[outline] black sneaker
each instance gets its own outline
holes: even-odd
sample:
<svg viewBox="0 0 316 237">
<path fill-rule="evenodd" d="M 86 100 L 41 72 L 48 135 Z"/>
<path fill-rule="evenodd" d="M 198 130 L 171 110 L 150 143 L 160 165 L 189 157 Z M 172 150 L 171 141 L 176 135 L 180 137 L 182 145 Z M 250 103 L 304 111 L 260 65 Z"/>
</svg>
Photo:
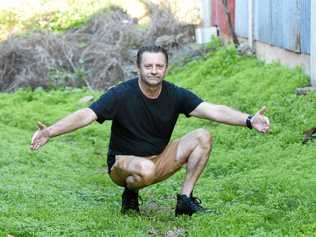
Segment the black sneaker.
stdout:
<svg viewBox="0 0 316 237">
<path fill-rule="evenodd" d="M 181 215 L 187 215 L 192 216 L 192 214 L 200 212 L 204 212 L 208 210 L 207 209 L 202 207 L 201 204 L 201 200 L 195 197 L 188 197 L 185 195 L 184 194 L 182 195 L 177 194 L 177 203 L 175 213 L 176 216 Z"/>
<path fill-rule="evenodd" d="M 125 188 L 123 193 L 122 196 L 122 203 L 121 212 L 122 214 L 126 214 L 130 211 L 134 211 L 134 212 L 138 213 L 140 212 L 139 208 L 139 204 L 138 200 L 139 196 L 138 195 L 138 191 L 133 191 L 126 188 Z"/>
</svg>

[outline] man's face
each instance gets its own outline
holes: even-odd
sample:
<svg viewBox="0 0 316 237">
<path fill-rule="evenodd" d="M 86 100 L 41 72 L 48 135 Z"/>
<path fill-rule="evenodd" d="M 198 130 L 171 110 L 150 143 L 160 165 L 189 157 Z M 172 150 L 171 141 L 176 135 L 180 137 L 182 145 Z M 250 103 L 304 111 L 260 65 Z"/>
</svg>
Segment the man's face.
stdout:
<svg viewBox="0 0 316 237">
<path fill-rule="evenodd" d="M 139 69 L 140 77 L 143 82 L 150 86 L 156 86 L 161 84 L 165 76 L 167 68 L 166 61 L 166 59 L 163 53 L 159 52 L 144 52 L 142 55 L 140 65 L 138 69 Z"/>
</svg>

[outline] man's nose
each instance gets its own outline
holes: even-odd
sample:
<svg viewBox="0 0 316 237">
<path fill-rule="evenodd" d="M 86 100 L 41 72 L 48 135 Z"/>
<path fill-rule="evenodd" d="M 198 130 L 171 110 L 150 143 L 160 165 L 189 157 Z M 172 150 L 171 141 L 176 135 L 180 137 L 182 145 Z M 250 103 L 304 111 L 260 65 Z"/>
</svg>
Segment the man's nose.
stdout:
<svg viewBox="0 0 316 237">
<path fill-rule="evenodd" d="M 157 68 L 154 66 L 153 65 L 151 72 L 153 74 L 157 74 Z"/>
</svg>

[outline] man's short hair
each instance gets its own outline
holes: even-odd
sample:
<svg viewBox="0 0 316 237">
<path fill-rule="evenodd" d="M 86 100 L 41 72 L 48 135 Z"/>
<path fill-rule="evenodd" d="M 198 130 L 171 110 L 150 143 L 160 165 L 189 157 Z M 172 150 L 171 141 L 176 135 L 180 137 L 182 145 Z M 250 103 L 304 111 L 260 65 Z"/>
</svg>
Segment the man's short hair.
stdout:
<svg viewBox="0 0 316 237">
<path fill-rule="evenodd" d="M 145 46 L 139 49 L 137 53 L 137 66 L 140 67 L 141 62 L 143 53 L 147 52 L 154 53 L 160 53 L 164 54 L 166 61 L 166 66 L 168 66 L 168 55 L 167 51 L 163 48 L 159 46 L 153 45 L 151 46 Z"/>
</svg>

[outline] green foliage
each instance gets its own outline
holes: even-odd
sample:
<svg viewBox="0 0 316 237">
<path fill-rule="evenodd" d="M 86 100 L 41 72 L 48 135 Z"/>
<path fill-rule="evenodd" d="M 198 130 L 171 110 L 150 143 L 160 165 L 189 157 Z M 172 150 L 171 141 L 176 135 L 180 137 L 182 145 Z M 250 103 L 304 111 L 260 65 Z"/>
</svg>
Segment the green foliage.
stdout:
<svg viewBox="0 0 316 237">
<path fill-rule="evenodd" d="M 207 42 L 207 47 L 213 49 L 217 49 L 223 46 L 221 39 L 218 37 L 213 35 L 210 42 L 208 44 Z"/>
<path fill-rule="evenodd" d="M 0 12 L 0 25 L 6 25 L 6 29 L 12 28 L 16 23 L 17 25 L 18 20 L 18 16 L 17 15 L 14 11 L 10 10 L 3 10 L 1 11 Z"/>
<path fill-rule="evenodd" d="M 47 9 L 53 1 L 50 0 L 40 1 L 44 10 L 35 9 L 31 9 L 27 12 L 30 17 L 26 18 L 24 15 L 25 8 L 20 9 L 18 8 L 5 10 L 0 12 L 0 39 L 4 39 L 12 30 L 16 33 L 20 33 L 28 31 L 44 29 L 45 30 L 49 30 L 57 32 L 62 32 L 73 28 L 77 28 L 84 24 L 94 15 L 104 11 L 110 7 L 110 1 L 108 0 L 103 1 L 95 0 L 88 1 L 82 0 L 67 1 L 68 8 L 66 10 L 55 7 L 48 10 Z"/>
<path fill-rule="evenodd" d="M 267 115 L 271 122 L 271 131 L 267 136 L 245 128 L 225 125 L 203 120 L 181 116 L 172 137 L 177 138 L 195 129 L 202 127 L 210 131 L 214 139 L 213 151 L 209 162 L 195 189 L 195 195 L 202 199 L 204 205 L 214 210 L 212 214 L 199 216 L 174 218 L 175 195 L 180 189 L 185 171 L 184 169 L 165 182 L 148 187 L 141 192 L 143 203 L 141 207 L 142 215 L 126 217 L 119 214 L 121 189 L 113 184 L 105 174 L 106 149 L 109 138 L 109 122 L 102 126 L 96 124 L 61 137 L 55 138 L 38 152 L 29 152 L 28 147 L 32 134 L 36 129 L 36 122 L 41 121 L 49 125 L 71 112 L 86 106 L 77 103 L 82 96 L 93 94 L 96 98 L 100 93 L 80 89 L 74 90 L 42 91 L 21 90 L 13 94 L 0 94 L 0 151 L 0 236 L 10 234 L 14 236 L 164 236 L 168 230 L 180 229 L 188 236 L 316 236 L 316 190 L 315 169 L 316 140 L 306 145 L 301 144 L 303 133 L 307 128 L 315 126 L 316 116 L 316 92 L 298 98 L 294 93 L 295 88 L 308 84 L 308 78 L 299 70 L 288 70 L 278 64 L 267 65 L 253 58 L 238 56 L 233 47 L 219 49 L 204 59 L 190 62 L 186 66 L 172 70 L 167 79 L 179 85 L 190 89 L 207 101 L 225 105 L 253 114 L 265 104 L 268 109 Z"/>
<path fill-rule="evenodd" d="M 21 24 L 18 17 L 17 13 L 11 10 L 1 10 L 0 13 L 0 40 L 16 28 L 20 27 Z"/>
</svg>

